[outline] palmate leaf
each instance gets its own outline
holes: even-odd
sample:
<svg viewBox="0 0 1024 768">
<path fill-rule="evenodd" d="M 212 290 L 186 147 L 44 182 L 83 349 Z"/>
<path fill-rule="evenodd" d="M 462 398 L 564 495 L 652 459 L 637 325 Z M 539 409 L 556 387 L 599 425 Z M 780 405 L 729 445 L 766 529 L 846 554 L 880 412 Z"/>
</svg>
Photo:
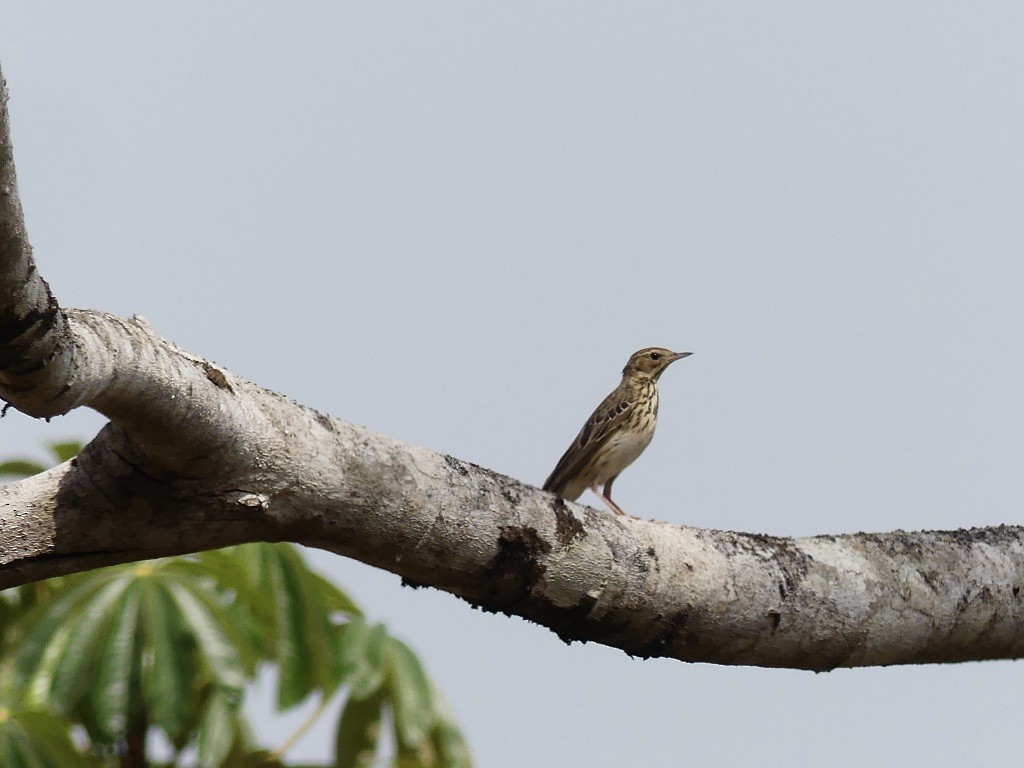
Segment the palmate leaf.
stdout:
<svg viewBox="0 0 1024 768">
<path fill-rule="evenodd" d="M 260 657 L 258 643 L 263 630 L 264 615 L 270 615 L 265 606 L 266 597 L 253 588 L 243 576 L 243 569 L 229 567 L 229 562 L 213 563 L 208 559 L 193 560 L 189 558 L 180 557 L 169 559 L 161 570 L 161 582 L 168 585 L 172 580 L 193 591 L 197 599 L 218 618 L 219 624 L 238 653 L 238 657 L 247 674 L 251 676 Z M 247 611 L 243 613 L 233 610 L 238 606 L 247 606 Z M 248 626 L 242 622 L 257 622 L 258 626 Z"/>
<path fill-rule="evenodd" d="M 228 599 L 227 610 L 232 616 L 235 624 L 247 635 L 248 643 L 261 659 L 274 660 L 274 636 L 276 632 L 273 606 L 265 590 L 261 589 L 256 576 L 258 569 L 252 566 L 251 548 L 261 545 L 242 545 L 198 553 L 195 564 L 216 575 L 216 585 L 234 599 Z"/>
<path fill-rule="evenodd" d="M 200 559 L 232 558 L 242 563 L 255 598 L 253 602 L 240 600 L 233 608 L 241 614 L 252 613 L 254 619 L 264 622 L 264 633 L 271 641 L 261 645 L 264 657 L 279 664 L 278 707 L 283 710 L 294 706 L 316 691 L 328 698 L 342 682 L 332 644 L 333 629 L 331 618 L 334 613 L 358 614 L 358 608 L 344 593 L 310 568 L 294 545 L 257 543 L 200 555 Z"/>
<path fill-rule="evenodd" d="M 102 618 L 103 606 L 109 606 L 125 586 L 125 581 L 119 582 L 109 574 L 96 573 L 91 579 L 80 581 L 57 595 L 52 602 L 40 604 L 25 620 L 28 627 L 15 661 L 16 678 L 19 688 L 32 692 L 32 702 L 41 704 L 53 700 L 53 688 L 58 685 L 65 689 L 70 681 L 58 679 L 58 669 L 62 664 L 72 640 L 81 645 L 82 638 L 71 632 L 81 618 L 84 606 L 92 603 L 93 598 L 106 587 L 106 591 L 95 605 L 101 609 L 97 618 Z M 76 653 L 83 652 L 76 644 Z"/>
<path fill-rule="evenodd" d="M 361 619 L 356 619 L 337 629 L 338 652 L 348 672 L 349 697 L 339 722 L 336 749 L 337 766 L 372 765 L 380 749 L 382 709 L 390 709 L 397 752 L 394 764 L 397 768 L 471 768 L 472 762 L 467 744 L 424 671 L 421 662 L 406 644 L 387 635 L 382 625 L 370 625 Z"/>
<path fill-rule="evenodd" d="M 210 711 L 209 698 L 215 694 L 229 703 L 235 718 L 244 687 L 254 672 L 256 655 L 209 583 L 169 559 L 95 571 L 84 581 L 70 584 L 48 605 L 41 605 L 17 659 L 18 678 L 30 695 L 29 701 L 42 702 L 81 721 L 96 742 L 110 744 L 124 737 L 128 724 L 143 717 L 162 728 L 171 742 L 181 748 Z"/>
<path fill-rule="evenodd" d="M 361 619 L 356 619 L 337 629 L 338 652 L 348 670 L 349 698 L 339 723 L 336 750 L 337 764 L 343 766 L 371 764 L 380 747 L 382 709 L 390 710 L 397 753 L 394 763 L 395 768 L 471 768 L 472 760 L 465 740 L 425 672 L 419 659 L 404 642 L 388 636 L 382 625 L 370 625 Z"/>
<path fill-rule="evenodd" d="M 266 593 L 260 590 L 260 586 L 252 577 L 247 562 L 243 555 L 248 545 L 198 553 L 195 557 L 172 558 L 166 567 L 171 571 L 200 581 L 214 588 L 225 597 L 225 604 L 238 603 L 248 605 L 258 619 L 269 621 L 272 613 L 267 603 Z"/>
<path fill-rule="evenodd" d="M 169 581 L 165 586 L 180 612 L 181 619 L 187 626 L 187 630 L 194 638 L 201 663 L 212 680 L 230 700 L 236 702 L 240 700 L 243 688 L 249 676 L 243 666 L 239 648 L 234 644 L 229 627 L 200 589 L 192 589 L 179 581 Z"/>
<path fill-rule="evenodd" d="M 70 636 L 55 670 L 48 704 L 56 711 L 70 714 L 88 690 L 95 689 L 95 675 L 100 646 L 105 638 L 104 633 L 118 607 L 118 602 L 129 587 L 129 577 L 123 576 L 108 582 L 92 595 L 81 600 L 72 623 L 68 628 Z"/>
</svg>

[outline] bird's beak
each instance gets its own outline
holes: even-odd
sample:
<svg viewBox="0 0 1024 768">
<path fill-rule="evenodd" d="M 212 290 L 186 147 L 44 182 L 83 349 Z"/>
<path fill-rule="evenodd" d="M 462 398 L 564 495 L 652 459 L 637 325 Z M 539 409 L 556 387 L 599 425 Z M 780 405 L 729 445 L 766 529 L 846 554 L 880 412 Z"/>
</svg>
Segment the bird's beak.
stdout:
<svg viewBox="0 0 1024 768">
<path fill-rule="evenodd" d="M 693 354 L 692 352 L 683 352 L 679 353 L 676 353 L 670 358 L 670 362 L 684 358 L 689 356 Z"/>
</svg>

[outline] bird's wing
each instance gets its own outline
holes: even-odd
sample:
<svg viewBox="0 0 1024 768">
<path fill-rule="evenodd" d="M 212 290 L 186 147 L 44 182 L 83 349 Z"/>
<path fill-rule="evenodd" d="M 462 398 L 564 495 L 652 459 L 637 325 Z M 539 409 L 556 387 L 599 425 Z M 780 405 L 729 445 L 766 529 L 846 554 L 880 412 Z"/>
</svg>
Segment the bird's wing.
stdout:
<svg viewBox="0 0 1024 768">
<path fill-rule="evenodd" d="M 628 413 L 636 403 L 637 393 L 615 389 L 596 409 L 559 461 L 542 488 L 557 493 L 563 492 L 567 486 L 594 457 L 598 451 L 625 421 Z"/>
</svg>

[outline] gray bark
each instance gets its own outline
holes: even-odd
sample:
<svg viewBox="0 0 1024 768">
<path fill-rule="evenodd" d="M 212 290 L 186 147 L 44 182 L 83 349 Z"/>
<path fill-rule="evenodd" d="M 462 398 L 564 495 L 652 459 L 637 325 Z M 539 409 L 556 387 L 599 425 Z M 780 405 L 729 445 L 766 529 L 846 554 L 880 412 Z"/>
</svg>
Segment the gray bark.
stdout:
<svg viewBox="0 0 1024 768">
<path fill-rule="evenodd" d="M 638 656 L 806 669 L 1020 657 L 1024 648 L 1024 607 L 1019 593 L 1024 565 L 1024 529 L 1007 527 L 940 532 L 864 534 L 793 539 L 688 528 L 622 517 L 570 503 L 509 477 L 347 424 L 252 384 L 162 338 L 140 316 L 127 320 L 98 312 L 61 309 L 35 267 L 18 196 L 4 87 L 0 123 L 0 397 L 27 414 L 45 419 L 84 406 L 104 414 L 110 422 L 76 459 L 41 475 L 0 488 L 0 588 L 104 565 L 255 541 L 286 540 L 322 548 L 395 572 L 410 583 L 444 589 L 485 610 L 520 615 L 550 628 L 566 640 L 598 641 Z"/>
</svg>

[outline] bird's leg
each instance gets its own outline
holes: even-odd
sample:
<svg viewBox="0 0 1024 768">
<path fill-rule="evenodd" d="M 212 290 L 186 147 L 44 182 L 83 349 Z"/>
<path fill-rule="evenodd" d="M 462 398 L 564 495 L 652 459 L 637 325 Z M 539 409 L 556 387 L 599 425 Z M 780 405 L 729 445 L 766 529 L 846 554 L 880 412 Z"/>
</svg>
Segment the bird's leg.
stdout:
<svg viewBox="0 0 1024 768">
<path fill-rule="evenodd" d="M 628 516 L 611 498 L 611 488 L 615 478 L 613 478 L 604 485 L 603 493 L 599 488 L 598 484 L 591 486 L 590 490 L 602 500 L 614 513 L 619 515 Z"/>
</svg>

